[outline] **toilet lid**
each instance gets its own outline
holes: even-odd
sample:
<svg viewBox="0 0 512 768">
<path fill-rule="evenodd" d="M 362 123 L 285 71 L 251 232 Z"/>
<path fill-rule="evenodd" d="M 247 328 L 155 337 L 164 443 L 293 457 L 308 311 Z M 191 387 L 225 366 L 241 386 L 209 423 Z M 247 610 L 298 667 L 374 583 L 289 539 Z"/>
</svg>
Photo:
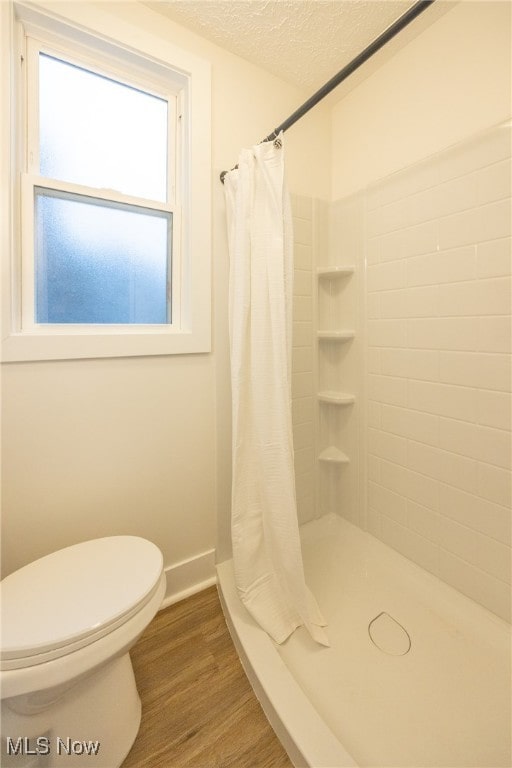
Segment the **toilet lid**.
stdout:
<svg viewBox="0 0 512 768">
<path fill-rule="evenodd" d="M 85 542 L 65 548 L 35 561 L 8 576 L 0 583 L 1 609 L 1 661 L 21 659 L 61 648 L 61 656 L 69 645 L 76 646 L 77 641 L 96 635 L 113 625 L 118 626 L 151 598 L 162 574 L 163 560 L 161 552 L 153 543 L 141 538 L 130 536 L 114 536 Z"/>
</svg>

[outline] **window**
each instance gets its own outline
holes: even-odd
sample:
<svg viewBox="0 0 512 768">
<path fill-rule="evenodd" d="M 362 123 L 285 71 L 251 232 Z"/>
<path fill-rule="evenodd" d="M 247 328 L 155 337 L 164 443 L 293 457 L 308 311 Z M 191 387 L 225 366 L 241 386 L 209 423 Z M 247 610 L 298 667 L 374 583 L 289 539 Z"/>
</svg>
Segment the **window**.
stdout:
<svg viewBox="0 0 512 768">
<path fill-rule="evenodd" d="M 34 324 L 170 324 L 180 313 L 172 296 L 173 276 L 179 262 L 179 243 L 173 244 L 177 214 L 174 204 L 176 97 L 171 94 L 155 94 L 81 66 L 74 61 L 44 52 L 37 41 L 29 39 L 27 49 L 29 80 L 28 94 L 29 164 L 36 174 L 25 177 L 27 205 L 22 215 L 33 220 L 33 238 L 22 244 L 27 253 L 27 266 L 34 265 L 34 297 L 27 291 L 22 322 L 27 328 Z"/>
<path fill-rule="evenodd" d="M 11 128 L 14 132 L 10 161 L 17 157 L 11 185 L 13 236 L 9 244 L 10 306 L 8 334 L 4 332 L 3 359 L 37 359 L 205 351 L 210 350 L 209 251 L 209 169 L 203 164 L 208 152 L 209 135 L 199 137 L 198 126 L 192 124 L 204 110 L 197 98 L 202 94 L 209 108 L 209 71 L 194 61 L 197 90 L 194 100 L 190 87 L 191 75 L 149 57 L 144 49 L 139 56 L 123 47 L 110 44 L 24 8 L 17 4 L 19 48 L 11 39 L 16 100 L 11 115 Z M 200 229 L 189 226 L 193 217 Z"/>
</svg>

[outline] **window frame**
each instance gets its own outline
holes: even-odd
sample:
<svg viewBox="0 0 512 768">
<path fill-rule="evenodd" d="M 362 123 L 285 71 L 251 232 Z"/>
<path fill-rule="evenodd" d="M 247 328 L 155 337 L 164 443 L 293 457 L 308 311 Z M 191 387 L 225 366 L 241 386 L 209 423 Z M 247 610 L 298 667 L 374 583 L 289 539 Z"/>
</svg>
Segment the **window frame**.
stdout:
<svg viewBox="0 0 512 768">
<path fill-rule="evenodd" d="M 8 117 L 0 126 L 1 153 L 0 164 L 8 168 L 9 188 L 8 235 L 3 238 L 8 256 L 2 265 L 5 290 L 2 317 L 2 357 L 4 361 L 178 354 L 211 351 L 211 297 L 210 274 L 211 220 L 211 169 L 210 126 L 211 81 L 209 64 L 174 47 L 162 39 L 139 31 L 135 37 L 128 31 L 118 32 L 119 18 L 114 25 L 100 18 L 95 29 L 85 29 L 74 20 L 58 20 L 51 12 L 9 2 L 1 5 L 0 14 L 10 17 L 9 62 L 3 55 L 0 71 L 3 83 L 11 81 Z M 35 187 L 89 196 L 140 209 L 163 210 L 172 214 L 172 317 L 170 323 L 159 325 L 134 324 L 110 325 L 36 324 L 34 317 L 33 207 Z M 38 110 L 33 94 L 33 72 L 27 74 L 27 90 L 31 101 L 18 98 L 24 76 L 21 70 L 37 60 L 34 51 L 48 54 L 160 97 L 176 99 L 176 172 L 168 175 L 168 201 L 164 203 L 41 177 L 34 148 L 39 142 L 38 131 L 25 133 L 23 126 L 29 125 L 29 110 Z M 115 40 L 104 34 L 116 28 Z M 2 44 L 6 36 L 3 23 Z M 200 226 L 189 226 L 192 220 Z"/>
</svg>

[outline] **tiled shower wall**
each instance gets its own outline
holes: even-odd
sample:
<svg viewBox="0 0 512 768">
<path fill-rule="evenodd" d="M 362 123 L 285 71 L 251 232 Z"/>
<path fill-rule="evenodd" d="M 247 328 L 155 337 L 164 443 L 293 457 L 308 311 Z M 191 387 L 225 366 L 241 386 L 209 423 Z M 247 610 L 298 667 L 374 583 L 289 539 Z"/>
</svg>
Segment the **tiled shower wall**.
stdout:
<svg viewBox="0 0 512 768">
<path fill-rule="evenodd" d="M 297 505 L 299 522 L 303 523 L 315 518 L 315 403 L 314 394 L 315 388 L 313 318 L 313 202 L 311 198 L 292 196 L 292 205 L 294 236 L 294 275 L 292 365 L 292 407 Z"/>
<path fill-rule="evenodd" d="M 511 329 L 510 243 L 511 227 L 511 126 L 501 126 L 392 176 L 365 192 L 364 244 L 367 267 L 367 446 L 368 450 L 367 525 L 369 531 L 423 567 L 504 618 L 510 619 L 511 439 L 510 427 Z"/>
</svg>

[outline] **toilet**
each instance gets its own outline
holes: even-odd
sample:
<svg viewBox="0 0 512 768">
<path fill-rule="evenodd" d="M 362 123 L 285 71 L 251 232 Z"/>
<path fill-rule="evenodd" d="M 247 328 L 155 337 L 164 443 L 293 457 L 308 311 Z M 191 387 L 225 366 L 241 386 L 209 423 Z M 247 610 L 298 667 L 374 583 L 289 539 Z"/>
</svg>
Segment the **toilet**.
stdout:
<svg viewBox="0 0 512 768">
<path fill-rule="evenodd" d="M 129 651 L 161 606 L 166 586 L 162 553 L 152 542 L 134 536 L 114 536 L 79 543 L 48 555 L 7 576 L 0 584 L 1 614 L 0 694 L 1 698 L 1 768 L 62 768 L 75 767 L 118 768 L 128 753 L 139 730 L 141 709 Z"/>
</svg>

